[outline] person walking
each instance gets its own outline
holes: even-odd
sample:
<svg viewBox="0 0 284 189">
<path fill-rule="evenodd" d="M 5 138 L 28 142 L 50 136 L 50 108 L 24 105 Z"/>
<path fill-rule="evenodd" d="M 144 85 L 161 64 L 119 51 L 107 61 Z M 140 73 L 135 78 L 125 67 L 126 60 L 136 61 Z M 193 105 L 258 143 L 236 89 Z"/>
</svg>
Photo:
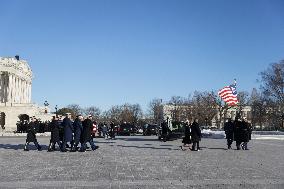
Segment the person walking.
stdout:
<svg viewBox="0 0 284 189">
<path fill-rule="evenodd" d="M 250 125 L 245 118 L 242 121 L 242 125 L 243 141 L 242 139 L 243 143 L 241 144 L 241 148 L 244 150 L 248 150 L 247 143 L 248 145 L 249 140 L 251 140 L 251 134 L 252 130 Z"/>
<path fill-rule="evenodd" d="M 231 149 L 231 146 L 233 142 L 234 138 L 233 135 L 234 137 L 234 125 L 230 117 L 227 122 L 224 125 L 224 129 L 226 136 L 228 149 Z"/>
<path fill-rule="evenodd" d="M 74 144 L 72 150 L 74 152 L 78 150 L 78 146 L 81 139 L 81 135 L 83 130 L 82 121 L 83 121 L 83 117 L 82 115 L 78 115 L 75 120 L 73 124 L 74 132 Z"/>
<path fill-rule="evenodd" d="M 59 120 L 58 116 L 53 116 L 52 122 L 50 123 L 51 131 L 51 136 L 50 143 L 48 148 L 48 152 L 51 152 L 55 150 L 55 144 L 59 144 L 58 145 L 61 151 L 62 146 L 60 142 L 59 131 L 59 123 L 58 118 Z"/>
<path fill-rule="evenodd" d="M 187 121 L 186 122 L 184 125 L 184 133 L 185 135 L 182 141 L 183 145 L 184 146 L 180 146 L 182 150 L 186 150 L 182 148 L 185 147 L 186 147 L 187 144 L 191 144 L 191 134 L 190 123 L 191 122 Z M 189 148 L 190 150 L 190 145 Z"/>
<path fill-rule="evenodd" d="M 243 136 L 242 123 L 239 119 L 240 119 L 240 115 L 236 115 L 236 117 L 234 123 L 234 127 L 233 131 L 234 135 L 234 141 L 236 141 L 236 145 L 238 151 L 239 150 L 242 148 L 240 146 L 243 140 Z"/>
<path fill-rule="evenodd" d="M 198 151 L 200 150 L 199 143 L 201 140 L 201 131 L 198 123 L 198 119 L 194 119 L 194 121 L 191 126 L 191 136 L 192 144 L 193 142 L 192 149 L 190 150 L 194 151 Z"/>
<path fill-rule="evenodd" d="M 91 119 L 92 117 L 90 114 L 82 123 L 83 127 L 82 134 L 81 144 L 81 148 L 80 150 L 81 152 L 85 152 L 87 148 L 87 144 L 86 143 L 88 142 L 90 144 L 93 151 L 97 149 L 99 147 L 95 145 L 93 141 L 92 133 L 91 130 L 92 132 L 93 123 Z"/>
<path fill-rule="evenodd" d="M 104 123 L 102 127 L 102 131 L 103 135 L 104 138 L 108 138 L 108 134 L 107 133 L 108 129 L 106 123 Z"/>
<path fill-rule="evenodd" d="M 36 119 L 35 117 L 31 117 L 31 121 L 27 126 L 27 135 L 26 142 L 24 147 L 24 151 L 29 151 L 29 143 L 32 142 L 33 142 L 38 150 L 39 151 L 41 151 L 42 147 L 39 144 L 36 137 L 36 131 L 37 133 L 36 128 L 37 128 L 36 123 Z"/>
<path fill-rule="evenodd" d="M 67 143 L 69 142 L 71 146 L 71 150 L 73 146 L 73 125 L 71 119 L 71 114 L 69 113 L 67 113 L 65 118 L 63 120 L 62 124 L 64 131 L 62 147 L 62 152 L 66 152 L 67 151 L 66 148 Z"/>
<path fill-rule="evenodd" d="M 161 124 L 161 138 L 162 138 L 164 142 L 166 142 L 168 137 L 168 129 L 169 131 L 168 125 L 166 121 L 163 121 Z"/>
<path fill-rule="evenodd" d="M 113 139 L 115 138 L 115 126 L 114 122 L 111 122 L 110 125 L 110 133 L 109 131 L 110 135 L 110 138 Z"/>
</svg>

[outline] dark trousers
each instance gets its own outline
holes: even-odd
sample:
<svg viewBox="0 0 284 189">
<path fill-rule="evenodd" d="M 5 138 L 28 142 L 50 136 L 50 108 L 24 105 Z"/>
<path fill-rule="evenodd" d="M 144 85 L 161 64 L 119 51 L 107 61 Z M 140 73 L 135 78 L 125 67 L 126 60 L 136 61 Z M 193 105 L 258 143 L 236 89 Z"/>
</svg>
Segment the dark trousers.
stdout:
<svg viewBox="0 0 284 189">
<path fill-rule="evenodd" d="M 236 146 L 238 151 L 239 150 L 241 149 L 240 146 L 242 142 L 240 141 L 236 141 Z"/>
<path fill-rule="evenodd" d="M 48 149 L 48 151 L 54 151 L 55 149 L 55 145 L 56 143 L 59 147 L 61 151 L 62 148 L 62 146 L 60 142 L 60 141 L 56 141 L 58 142 L 50 142 Z"/>
<path fill-rule="evenodd" d="M 195 141 L 194 143 L 193 141 L 192 150 L 199 150 L 200 149 L 199 146 L 199 141 Z M 197 149 L 194 148 L 197 147 Z"/>
<path fill-rule="evenodd" d="M 41 150 L 41 147 L 37 141 L 34 141 L 34 144 L 38 150 Z M 29 143 L 31 142 L 26 142 L 24 148 L 24 150 L 29 150 Z"/>
<path fill-rule="evenodd" d="M 233 142 L 233 138 L 227 138 L 227 142 L 228 148 L 231 148 L 231 146 Z"/>
<path fill-rule="evenodd" d="M 91 139 L 88 141 L 81 144 L 81 149 L 79 150 L 84 151 L 86 151 L 87 147 L 87 142 L 91 145 L 92 150 L 95 150 L 96 148 L 95 144 L 94 143 L 93 139 Z"/>
<path fill-rule="evenodd" d="M 62 149 L 62 151 L 66 151 L 66 149 L 67 141 L 63 140 L 62 145 L 61 151 Z M 70 143 L 71 145 L 71 150 L 73 147 L 73 143 L 75 142 L 71 141 Z"/>
</svg>

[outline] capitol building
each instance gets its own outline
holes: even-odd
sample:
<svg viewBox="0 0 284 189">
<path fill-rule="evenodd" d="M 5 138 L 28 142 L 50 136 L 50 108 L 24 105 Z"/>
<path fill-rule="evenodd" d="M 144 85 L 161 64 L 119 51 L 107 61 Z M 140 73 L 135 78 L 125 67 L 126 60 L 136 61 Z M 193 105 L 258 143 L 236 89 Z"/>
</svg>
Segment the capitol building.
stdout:
<svg viewBox="0 0 284 189">
<path fill-rule="evenodd" d="M 17 130 L 16 122 L 20 121 L 19 117 L 22 115 L 26 115 L 25 117 L 31 116 L 35 116 L 43 121 L 50 120 L 51 115 L 46 112 L 46 107 L 41 107 L 33 103 L 32 102 L 32 84 L 33 74 L 28 62 L 24 60 L 20 60 L 19 55 L 14 57 L 0 57 L 0 125 L 1 125 L 0 129 L 5 129 L 5 131 L 13 131 Z"/>
</svg>

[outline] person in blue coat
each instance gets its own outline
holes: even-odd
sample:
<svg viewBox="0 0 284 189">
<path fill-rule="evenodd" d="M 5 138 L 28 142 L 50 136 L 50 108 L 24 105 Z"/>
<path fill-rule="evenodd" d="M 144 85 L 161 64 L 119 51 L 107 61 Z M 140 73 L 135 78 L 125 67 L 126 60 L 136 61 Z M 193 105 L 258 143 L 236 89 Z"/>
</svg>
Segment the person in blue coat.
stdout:
<svg viewBox="0 0 284 189">
<path fill-rule="evenodd" d="M 81 134 L 83 130 L 82 121 L 83 121 L 83 117 L 82 115 L 78 115 L 73 124 L 74 132 L 74 145 L 72 149 L 73 152 L 77 151 L 78 145 L 80 141 L 81 137 Z"/>
<path fill-rule="evenodd" d="M 63 141 L 62 146 L 62 152 L 66 152 L 66 146 L 67 142 L 70 142 L 71 146 L 71 150 L 72 149 L 73 143 L 73 125 L 71 119 L 71 114 L 67 113 L 69 114 L 66 114 L 66 116 L 63 120 L 62 124 L 64 131 Z"/>
</svg>

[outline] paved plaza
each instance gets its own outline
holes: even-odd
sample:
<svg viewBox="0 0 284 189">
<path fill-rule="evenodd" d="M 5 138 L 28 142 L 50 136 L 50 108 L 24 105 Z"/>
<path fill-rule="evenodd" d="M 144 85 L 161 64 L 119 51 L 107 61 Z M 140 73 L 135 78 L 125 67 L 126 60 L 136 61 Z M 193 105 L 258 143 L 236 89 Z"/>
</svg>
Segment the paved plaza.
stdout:
<svg viewBox="0 0 284 189">
<path fill-rule="evenodd" d="M 38 140 L 44 146 L 44 151 L 40 152 L 32 149 L 28 152 L 23 151 L 24 137 L 0 137 L 0 188 L 279 188 L 284 189 L 284 140 L 254 140 L 249 143 L 250 151 L 226 150 L 226 141 L 223 139 L 202 139 L 201 145 L 202 150 L 198 152 L 187 151 L 183 151 L 178 147 L 182 144 L 180 140 L 165 142 L 157 141 L 156 136 L 133 136 L 127 137 L 121 136 L 114 140 L 96 139 L 96 143 L 101 147 L 96 151 L 88 151 L 84 153 L 76 152 L 66 152 L 68 153 L 55 152 L 51 153 L 46 151 L 49 139 L 48 137 L 39 137 Z"/>
</svg>

